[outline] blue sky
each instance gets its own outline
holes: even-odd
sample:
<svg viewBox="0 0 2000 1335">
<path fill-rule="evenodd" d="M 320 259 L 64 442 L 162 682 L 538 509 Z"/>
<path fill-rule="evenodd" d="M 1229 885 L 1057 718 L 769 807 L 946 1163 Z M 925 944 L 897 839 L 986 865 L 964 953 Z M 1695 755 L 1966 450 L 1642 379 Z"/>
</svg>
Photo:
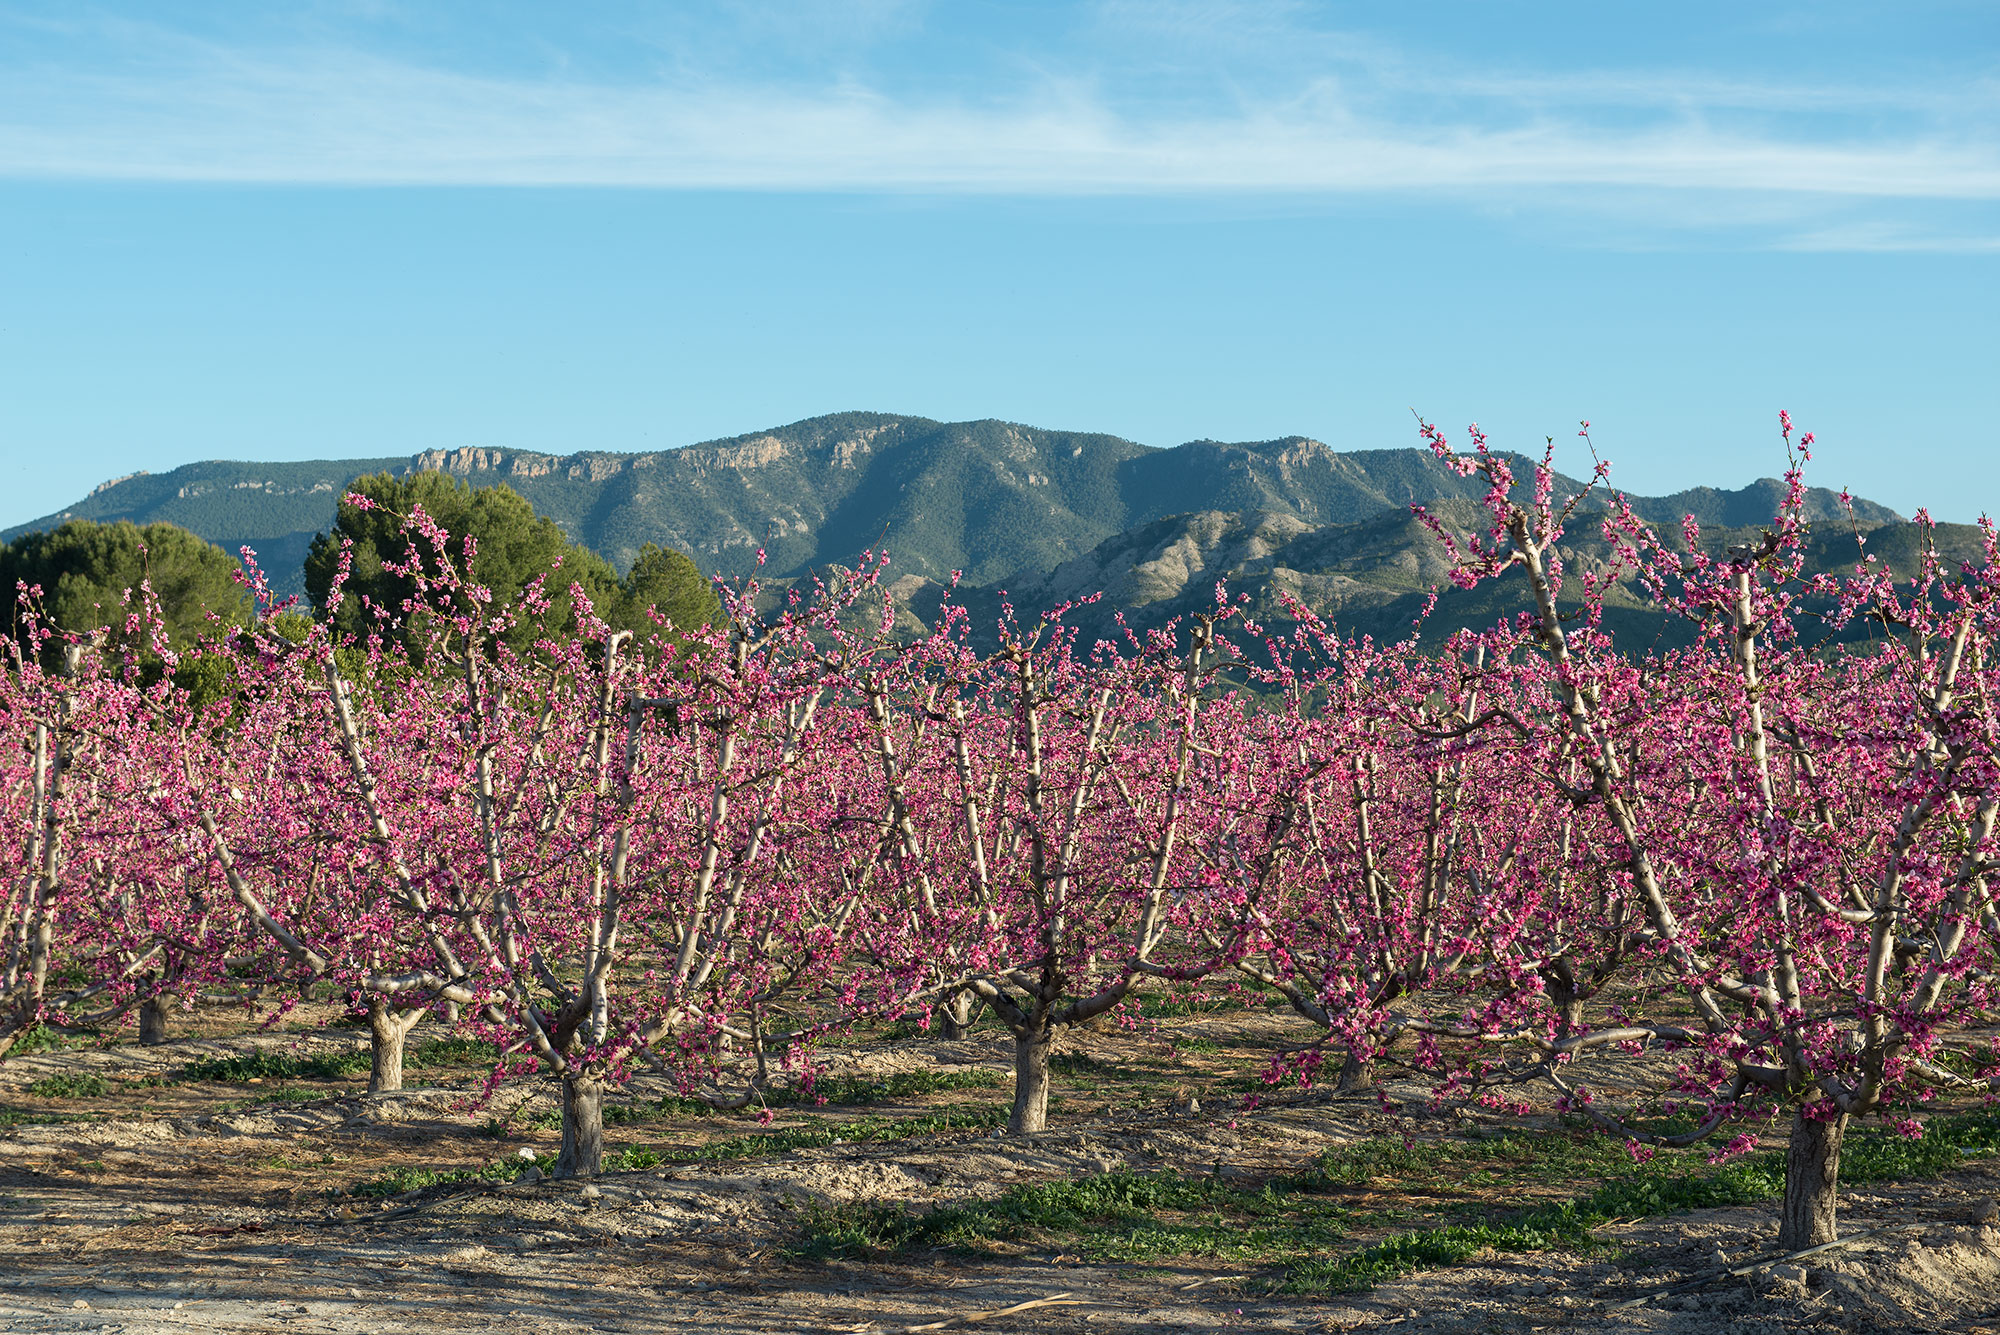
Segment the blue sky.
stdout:
<svg viewBox="0 0 2000 1335">
<path fill-rule="evenodd" d="M 1785 407 L 1822 441 L 1812 480 L 1962 521 L 1994 507 L 2000 373 L 2000 7 L 1989 3 L 1604 5 L 1163 0 L 1064 4 L 899 0 L 686 4 L 340 2 L 249 5 L 11 1 L 0 13 L 0 527 L 55 510 L 108 476 L 202 459 L 374 456 L 463 443 L 551 450 L 663 448 L 850 407 L 1106 431 L 1154 444 L 1308 434 L 1345 449 L 1415 444 L 1410 410 L 1527 449 L 1589 417 L 1622 485 L 1650 493 L 1777 472 L 1776 412 Z"/>
</svg>

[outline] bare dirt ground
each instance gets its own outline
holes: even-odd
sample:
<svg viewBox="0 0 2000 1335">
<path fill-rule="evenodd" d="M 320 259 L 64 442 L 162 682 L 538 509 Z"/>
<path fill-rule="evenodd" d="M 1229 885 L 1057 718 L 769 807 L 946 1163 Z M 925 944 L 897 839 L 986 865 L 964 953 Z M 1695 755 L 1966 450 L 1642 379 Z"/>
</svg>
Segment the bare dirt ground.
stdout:
<svg viewBox="0 0 2000 1335">
<path fill-rule="evenodd" d="M 479 1167 L 553 1145 L 548 1092 L 530 1081 L 476 1107 L 477 1070 L 411 1072 L 434 1085 L 366 1099 L 355 1081 L 198 1082 L 176 1075 L 199 1058 L 262 1051 L 298 1056 L 354 1050 L 360 1036 L 302 1015 L 295 1030 L 31 1055 L 0 1065 L 0 1252 L 0 1330 L 12 1332 L 794 1331 L 1519 1331 L 2000 1331 L 2000 1226 L 1973 1222 L 2000 1188 L 2000 1170 L 1976 1163 L 1939 1181 L 1859 1187 L 1844 1202 L 1844 1231 L 1880 1230 L 1825 1255 L 1718 1280 L 1715 1273 L 1768 1255 L 1777 1225 L 1769 1205 L 1612 1221 L 1594 1249 L 1482 1254 L 1354 1294 L 1280 1294 L 1267 1267 L 1205 1254 L 1116 1263 L 1064 1251 L 1061 1236 L 994 1244 L 976 1254 L 936 1251 L 851 1260 L 806 1260 L 795 1248 L 803 1220 L 888 1202 L 921 1208 L 1114 1171 L 1214 1175 L 1246 1187 L 1305 1166 L 1329 1148 L 1385 1135 L 1439 1139 L 1479 1132 L 1478 1118 L 1429 1114 L 1417 1086 L 1388 1085 L 1389 1106 L 1370 1098 L 1276 1100 L 1249 1110 L 1262 1018 L 1195 1018 L 1164 1035 L 1081 1034 L 1050 1132 L 1023 1143 L 983 1129 L 662 1166 L 585 1181 L 445 1182 L 378 1199 L 346 1190 L 394 1169 Z M 1011 1054 L 998 1036 L 862 1045 L 836 1054 L 836 1070 L 872 1078 L 913 1070 L 1004 1073 Z M 951 1106 L 991 1112 L 1007 1091 L 995 1083 L 861 1109 L 788 1108 L 778 1128 L 923 1115 Z M 748 1116 L 613 1125 L 610 1142 L 689 1154 L 760 1129 Z M 1381 1211 L 1354 1235 L 1359 1246 L 1424 1204 L 1361 1183 L 1341 1203 Z M 77 1074 L 104 1078 L 101 1095 L 31 1095 L 33 1083 Z M 1631 1309 L 1620 1303 L 1707 1277 L 1711 1282 Z"/>
</svg>

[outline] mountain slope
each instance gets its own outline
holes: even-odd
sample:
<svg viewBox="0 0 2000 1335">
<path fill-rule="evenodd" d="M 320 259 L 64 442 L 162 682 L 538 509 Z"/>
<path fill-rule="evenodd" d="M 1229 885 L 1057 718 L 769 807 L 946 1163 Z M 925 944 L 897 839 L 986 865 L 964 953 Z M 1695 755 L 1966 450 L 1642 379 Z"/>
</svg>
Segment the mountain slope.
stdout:
<svg viewBox="0 0 2000 1335">
<path fill-rule="evenodd" d="M 279 464 L 209 462 L 108 483 L 68 510 L 10 531 L 0 538 L 78 518 L 174 522 L 229 548 L 251 544 L 281 587 L 298 589 L 298 563 L 312 534 L 330 526 L 337 498 L 353 478 L 367 472 L 443 469 L 480 486 L 503 482 L 622 570 L 648 540 L 686 550 L 707 571 L 737 576 L 751 571 L 762 548 L 770 576 L 791 577 L 883 546 L 892 554 L 895 572 L 941 581 L 957 570 L 973 585 L 1032 584 L 1116 538 L 1137 550 L 1149 540 L 1138 532 L 1176 515 L 1207 511 L 1253 517 L 1250 544 L 1276 542 L 1277 524 L 1309 529 L 1383 521 L 1404 526 L 1411 502 L 1435 506 L 1476 501 L 1484 484 L 1454 475 L 1423 449 L 1340 452 L 1303 437 L 1237 445 L 1204 440 L 1160 450 L 1109 435 L 1052 431 L 999 421 L 955 423 L 856 411 L 815 418 L 764 432 L 640 455 L 588 452 L 565 456 L 480 447 L 426 452 L 410 458 Z M 1642 515 L 1671 524 L 1689 509 L 1706 525 L 1768 517 L 1780 485 L 1767 479 L 1735 492 L 1703 488 L 1673 497 L 1635 499 Z M 1857 501 L 1857 516 L 1869 527 L 1897 517 L 1883 507 Z M 1816 518 L 1839 514 L 1833 494 L 1815 489 L 1809 503 Z"/>
</svg>

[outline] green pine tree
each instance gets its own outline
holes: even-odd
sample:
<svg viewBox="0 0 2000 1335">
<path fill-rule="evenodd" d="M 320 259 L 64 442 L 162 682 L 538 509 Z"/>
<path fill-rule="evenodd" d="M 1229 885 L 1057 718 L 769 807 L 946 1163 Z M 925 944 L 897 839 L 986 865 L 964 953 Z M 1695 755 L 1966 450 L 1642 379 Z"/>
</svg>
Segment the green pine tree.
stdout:
<svg viewBox="0 0 2000 1335">
<path fill-rule="evenodd" d="M 655 624 L 651 612 L 666 622 L 665 633 L 676 641 L 697 628 L 721 621 L 722 608 L 715 588 L 687 554 L 646 542 L 622 583 L 615 617 L 607 613 L 607 620 L 620 628 L 633 630 L 642 640 L 651 633 Z"/>
<path fill-rule="evenodd" d="M 41 586 L 40 606 L 58 631 L 85 634 L 106 628 L 118 636 L 137 602 L 137 590 L 148 581 L 161 606 L 172 646 L 189 648 L 215 625 L 213 618 L 233 627 L 247 624 L 253 612 L 248 592 L 236 582 L 237 557 L 175 525 L 158 522 L 141 527 L 125 520 L 104 524 L 74 519 L 52 530 L 27 534 L 0 546 L 0 619 L 17 634 L 21 623 L 20 586 Z"/>
<path fill-rule="evenodd" d="M 332 531 L 314 538 L 305 561 L 305 581 L 310 604 L 323 609 L 339 566 L 344 539 L 352 542 L 351 572 L 333 622 L 339 633 L 364 636 L 380 626 L 394 635 L 406 634 L 404 606 L 413 595 L 412 581 L 385 568 L 385 561 L 403 565 L 410 556 L 402 521 L 419 505 L 450 537 L 444 559 L 460 563 L 466 537 L 474 539 L 473 579 L 493 592 L 495 606 L 509 606 L 537 576 L 544 576 L 552 607 L 538 622 L 517 627 L 508 638 L 520 650 L 542 635 L 576 633 L 577 620 L 568 589 L 577 584 L 607 624 L 647 635 L 654 625 L 647 609 L 657 609 L 679 633 L 720 617 L 718 598 L 689 557 L 648 544 L 623 581 L 602 557 L 569 539 L 553 520 L 537 515 L 529 502 L 505 485 L 475 488 L 441 471 L 400 476 L 383 473 L 356 479 L 348 489 L 373 501 L 376 508 L 364 510 L 343 500 Z M 428 549 L 421 554 L 426 569 L 436 569 L 439 553 Z M 383 624 L 363 604 L 363 600 L 390 613 Z"/>
</svg>

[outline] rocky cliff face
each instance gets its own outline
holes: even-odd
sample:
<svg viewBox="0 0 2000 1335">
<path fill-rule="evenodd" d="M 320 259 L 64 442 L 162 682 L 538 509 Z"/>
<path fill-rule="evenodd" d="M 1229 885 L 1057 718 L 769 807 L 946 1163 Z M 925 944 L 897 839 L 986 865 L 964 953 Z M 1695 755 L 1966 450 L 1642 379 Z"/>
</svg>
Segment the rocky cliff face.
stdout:
<svg viewBox="0 0 2000 1335">
<path fill-rule="evenodd" d="M 1225 584 L 1231 600 L 1247 598 L 1254 617 L 1281 615 L 1288 599 L 1297 599 L 1339 619 L 1375 613 L 1446 580 L 1450 564 L 1433 534 L 1405 510 L 1383 512 L 1355 524 L 1315 525 L 1291 512 L 1266 509 L 1240 512 L 1207 510 L 1160 519 L 1112 537 L 1089 552 L 1011 591 L 1018 606 L 1041 607 L 1079 601 L 1101 590 L 1102 600 L 1071 615 L 1092 636 L 1114 635 L 1120 611 L 1132 625 L 1145 626 L 1215 610 L 1217 584 Z M 1477 519 L 1469 503 L 1448 500 L 1437 508 L 1449 527 L 1461 533 Z"/>
</svg>

